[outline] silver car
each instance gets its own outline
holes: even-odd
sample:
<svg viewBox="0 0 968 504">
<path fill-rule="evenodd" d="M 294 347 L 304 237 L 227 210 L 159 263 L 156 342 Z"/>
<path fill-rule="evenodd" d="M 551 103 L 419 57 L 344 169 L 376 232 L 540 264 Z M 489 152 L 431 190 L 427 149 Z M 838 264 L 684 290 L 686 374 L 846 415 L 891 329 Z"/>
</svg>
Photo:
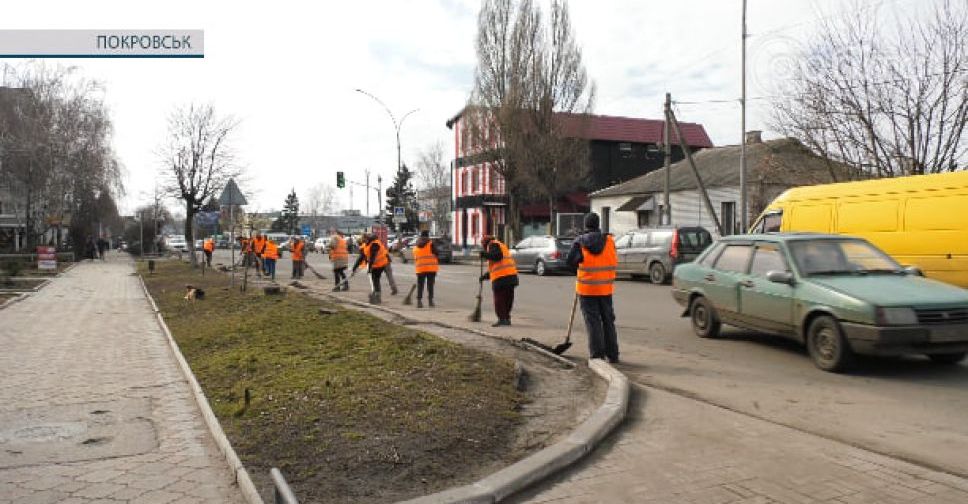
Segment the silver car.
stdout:
<svg viewBox="0 0 968 504">
<path fill-rule="evenodd" d="M 573 237 L 557 237 L 549 236 L 532 236 L 519 241 L 511 250 L 512 256 L 516 263 L 517 267 L 520 271 L 530 271 L 541 276 L 557 271 L 564 272 L 571 272 L 575 271 L 566 262 L 567 255 L 572 245 Z"/>
<path fill-rule="evenodd" d="M 691 262 L 712 243 L 712 235 L 703 227 L 669 227 L 632 230 L 617 238 L 616 247 L 618 258 L 618 273 L 631 275 L 633 277 L 648 277 L 653 284 L 668 283 L 676 265 Z"/>
</svg>

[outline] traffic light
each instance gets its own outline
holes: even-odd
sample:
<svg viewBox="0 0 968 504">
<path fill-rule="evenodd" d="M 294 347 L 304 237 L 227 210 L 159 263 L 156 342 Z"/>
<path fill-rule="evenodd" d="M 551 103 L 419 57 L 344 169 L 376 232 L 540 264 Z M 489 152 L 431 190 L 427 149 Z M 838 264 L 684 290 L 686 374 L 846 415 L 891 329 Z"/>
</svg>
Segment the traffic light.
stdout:
<svg viewBox="0 0 968 504">
<path fill-rule="evenodd" d="M 337 187 L 340 188 L 344 188 L 345 186 L 345 181 L 344 172 L 338 170 L 337 175 Z"/>
</svg>

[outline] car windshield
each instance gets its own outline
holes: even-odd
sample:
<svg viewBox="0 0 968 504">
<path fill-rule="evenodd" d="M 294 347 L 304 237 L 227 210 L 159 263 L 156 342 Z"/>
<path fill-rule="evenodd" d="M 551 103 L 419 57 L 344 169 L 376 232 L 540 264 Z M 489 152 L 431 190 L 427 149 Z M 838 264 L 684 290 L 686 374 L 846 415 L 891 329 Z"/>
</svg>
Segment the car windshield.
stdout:
<svg viewBox="0 0 968 504">
<path fill-rule="evenodd" d="M 821 240 L 796 240 L 789 243 L 790 250 L 796 263 L 803 275 L 811 275 L 862 274 L 875 273 L 899 273 L 903 272 L 900 265 L 884 253 L 866 241 L 851 239 L 823 239 Z"/>
</svg>

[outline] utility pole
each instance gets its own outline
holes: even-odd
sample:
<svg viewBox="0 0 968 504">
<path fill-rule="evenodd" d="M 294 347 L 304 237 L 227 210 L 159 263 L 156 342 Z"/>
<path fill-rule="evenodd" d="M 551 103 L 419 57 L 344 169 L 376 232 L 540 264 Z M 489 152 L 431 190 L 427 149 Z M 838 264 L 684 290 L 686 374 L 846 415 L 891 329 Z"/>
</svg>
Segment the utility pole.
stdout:
<svg viewBox="0 0 968 504">
<path fill-rule="evenodd" d="M 377 177 L 378 185 L 378 203 L 380 210 L 378 214 L 378 220 L 377 222 L 382 224 L 383 220 L 383 216 L 384 214 L 382 204 L 382 178 L 379 174 Z"/>
<path fill-rule="evenodd" d="M 144 212 L 143 209 L 140 213 L 140 220 L 139 218 L 140 224 L 140 256 L 143 261 L 144 255 L 144 247 L 145 249 L 143 237 L 144 236 L 143 231 L 143 226 Z"/>
<path fill-rule="evenodd" d="M 747 168 L 746 157 L 746 64 L 747 26 L 746 22 L 747 4 L 747 0 L 742 0 L 742 39 L 741 62 L 742 73 L 741 80 L 741 130 L 740 173 L 739 181 L 740 185 L 740 233 L 745 233 L 748 228 L 747 190 L 746 183 Z M 733 224 L 731 222 L 729 228 L 732 228 Z"/>
<path fill-rule="evenodd" d="M 664 204 L 663 211 L 660 215 L 660 224 L 671 225 L 670 187 L 671 183 L 671 141 L 669 116 L 671 109 L 671 94 L 667 92 L 664 107 L 664 168 L 665 172 L 664 189 Z"/>
<path fill-rule="evenodd" d="M 370 208 L 369 203 L 369 194 L 370 188 L 369 179 L 370 173 L 369 169 L 364 170 L 365 176 L 366 198 L 366 211 L 365 215 L 369 216 L 369 212 Z"/>
</svg>

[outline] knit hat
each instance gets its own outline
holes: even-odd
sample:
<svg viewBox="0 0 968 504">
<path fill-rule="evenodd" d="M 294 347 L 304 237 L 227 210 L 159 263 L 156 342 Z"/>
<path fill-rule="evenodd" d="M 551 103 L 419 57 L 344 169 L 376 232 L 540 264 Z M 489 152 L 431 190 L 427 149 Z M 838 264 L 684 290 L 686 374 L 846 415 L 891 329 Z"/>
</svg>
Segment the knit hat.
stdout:
<svg viewBox="0 0 968 504">
<path fill-rule="evenodd" d="M 584 220 L 584 228 L 591 230 L 596 230 L 600 228 L 600 219 L 597 213 L 592 212 L 585 215 Z"/>
</svg>

